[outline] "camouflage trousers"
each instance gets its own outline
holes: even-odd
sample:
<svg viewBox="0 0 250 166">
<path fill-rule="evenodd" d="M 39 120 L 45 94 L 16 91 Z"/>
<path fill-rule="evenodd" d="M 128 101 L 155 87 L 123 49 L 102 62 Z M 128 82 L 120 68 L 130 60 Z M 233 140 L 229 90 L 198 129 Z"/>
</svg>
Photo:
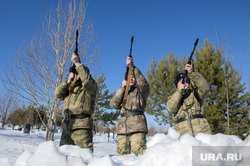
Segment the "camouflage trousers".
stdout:
<svg viewBox="0 0 250 166">
<path fill-rule="evenodd" d="M 80 129 L 70 130 L 64 129 L 62 132 L 62 134 L 60 142 L 60 146 L 65 145 L 75 145 L 79 146 L 83 148 L 87 148 L 91 150 L 93 153 L 93 136 L 92 129 Z"/>
<path fill-rule="evenodd" d="M 208 122 L 205 118 L 196 118 L 191 120 L 191 125 L 189 120 L 188 120 L 178 123 L 175 125 L 175 130 L 181 134 L 182 135 L 187 133 L 188 134 L 196 136 L 199 132 L 200 133 L 212 134 L 210 126 Z"/>
<path fill-rule="evenodd" d="M 117 151 L 119 155 L 131 154 L 130 153 L 132 152 L 136 154 L 137 157 L 139 155 L 137 154 L 143 155 L 146 149 L 147 149 L 146 144 L 146 133 L 131 133 L 133 134 L 122 135 L 118 135 L 117 147 Z"/>
</svg>

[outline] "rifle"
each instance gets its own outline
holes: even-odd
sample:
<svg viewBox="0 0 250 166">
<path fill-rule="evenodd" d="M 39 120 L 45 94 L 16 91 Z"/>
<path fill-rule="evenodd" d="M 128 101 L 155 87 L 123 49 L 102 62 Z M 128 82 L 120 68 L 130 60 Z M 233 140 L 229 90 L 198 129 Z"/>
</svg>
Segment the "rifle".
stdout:
<svg viewBox="0 0 250 166">
<path fill-rule="evenodd" d="M 78 28 L 76 31 L 75 41 L 76 39 L 76 48 L 75 48 L 74 52 L 79 58 L 78 51 L 78 38 L 79 34 L 78 33 Z M 69 72 L 71 72 L 75 74 L 76 72 L 75 66 L 76 67 L 74 63 L 72 67 L 70 67 Z M 80 61 L 80 58 L 79 59 Z"/>
<path fill-rule="evenodd" d="M 194 44 L 194 46 L 193 51 L 192 51 L 187 63 L 190 64 L 191 64 L 192 57 L 194 53 L 194 51 L 198 43 L 199 38 L 197 38 Z M 188 73 L 188 72 L 186 69 L 183 76 L 182 84 L 186 83 L 187 79 L 187 77 L 186 77 Z"/>
<path fill-rule="evenodd" d="M 132 71 L 132 60 L 131 62 L 127 68 L 127 70 L 125 74 L 125 80 L 127 81 L 126 86 L 125 92 L 122 104 L 122 107 L 124 107 L 126 103 L 129 89 L 130 87 L 130 82 Z M 130 53 L 129 56 L 130 57 L 132 58 L 132 48 L 134 36 L 132 36 L 131 39 Z"/>
</svg>

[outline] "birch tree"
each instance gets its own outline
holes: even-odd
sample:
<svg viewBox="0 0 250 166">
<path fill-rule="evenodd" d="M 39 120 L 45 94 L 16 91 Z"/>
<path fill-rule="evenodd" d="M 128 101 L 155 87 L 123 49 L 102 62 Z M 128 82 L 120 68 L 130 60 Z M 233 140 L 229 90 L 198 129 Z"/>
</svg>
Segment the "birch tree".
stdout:
<svg viewBox="0 0 250 166">
<path fill-rule="evenodd" d="M 98 43 L 95 42 L 93 32 L 93 26 L 91 22 L 86 19 L 86 10 L 87 4 L 81 0 L 71 0 L 66 2 L 59 1 L 56 8 L 51 7 L 48 11 L 42 22 L 42 27 L 34 36 L 30 41 L 25 41 L 21 46 L 16 55 L 15 59 L 12 64 L 6 67 L 4 71 L 5 75 L 1 77 L 2 80 L 6 88 L 7 88 L 19 96 L 19 99 L 30 104 L 34 104 L 38 107 L 44 105 L 46 108 L 46 112 L 47 124 L 43 124 L 46 126 L 46 140 L 53 140 L 55 124 L 55 117 L 57 110 L 61 109 L 62 102 L 55 98 L 53 93 L 56 87 L 64 81 L 68 76 L 68 71 L 70 66 L 71 56 L 74 50 L 75 42 L 75 33 L 77 28 L 79 31 L 78 45 L 79 51 L 79 55 L 82 63 L 86 66 L 90 67 L 94 66 L 100 57 Z"/>
<path fill-rule="evenodd" d="M 13 93 L 12 93 L 9 91 L 8 91 L 5 93 L 0 94 L 0 117 L 2 125 L 1 127 L 4 127 L 6 125 L 8 116 L 18 107 L 18 105 L 15 98 L 14 97 Z"/>
</svg>

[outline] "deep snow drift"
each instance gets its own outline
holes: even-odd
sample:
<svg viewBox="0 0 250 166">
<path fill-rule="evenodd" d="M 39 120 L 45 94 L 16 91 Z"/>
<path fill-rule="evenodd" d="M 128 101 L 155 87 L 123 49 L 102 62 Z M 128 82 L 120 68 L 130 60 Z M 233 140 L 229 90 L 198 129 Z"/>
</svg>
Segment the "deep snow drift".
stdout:
<svg viewBox="0 0 250 166">
<path fill-rule="evenodd" d="M 83 149 L 77 146 L 66 145 L 64 146 L 58 147 L 60 137 L 60 133 L 55 133 L 55 141 L 44 141 L 45 133 L 44 131 L 33 131 L 29 134 L 25 134 L 20 131 L 16 131 L 4 128 L 6 129 L 0 129 L 0 156 L 1 166 L 8 166 L 12 165 L 19 166 L 49 166 L 53 165 L 68 166 L 133 166 L 162 166 L 166 165 L 175 166 L 192 166 L 192 146 L 243 146 L 250 147 L 250 136 L 244 141 L 235 136 L 230 136 L 222 134 L 211 135 L 199 133 L 195 138 L 187 134 L 179 138 L 180 134 L 170 127 L 167 135 L 163 134 L 157 134 L 153 137 L 148 137 L 147 147 L 148 147 L 144 155 L 136 157 L 134 154 L 119 156 L 116 151 L 116 146 L 115 142 L 116 138 L 112 140 L 112 134 L 108 143 L 107 134 L 98 134 L 94 136 L 94 153 L 87 149 Z"/>
</svg>

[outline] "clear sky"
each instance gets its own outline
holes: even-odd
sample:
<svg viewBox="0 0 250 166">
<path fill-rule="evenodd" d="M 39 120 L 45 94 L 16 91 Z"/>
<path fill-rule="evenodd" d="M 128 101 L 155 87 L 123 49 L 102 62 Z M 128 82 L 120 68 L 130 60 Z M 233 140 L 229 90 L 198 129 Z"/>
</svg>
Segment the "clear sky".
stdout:
<svg viewBox="0 0 250 166">
<path fill-rule="evenodd" d="M 162 59 L 163 54 L 168 55 L 169 50 L 175 54 L 175 56 L 189 56 L 192 50 L 196 38 L 199 38 L 199 44 L 204 44 L 204 39 L 207 38 L 209 42 L 215 42 L 217 46 L 216 31 L 220 38 L 227 37 L 233 49 L 233 59 L 234 67 L 242 73 L 243 79 L 249 90 L 249 81 L 246 75 L 249 73 L 249 58 L 246 53 L 250 53 L 249 47 L 250 43 L 250 0 L 212 0 L 208 1 L 194 0 L 114 0 L 89 0 L 87 11 L 88 17 L 92 20 L 96 37 L 102 45 L 102 56 L 101 71 L 105 73 L 107 87 L 112 92 L 116 91 L 121 84 L 125 70 L 125 60 L 129 53 L 131 36 L 134 35 L 133 54 L 135 65 L 146 75 L 145 71 L 150 69 L 150 65 L 154 56 L 158 62 Z M 41 21 L 51 4 L 57 5 L 57 0 L 2 0 L 0 4 L 0 65 L 1 67 L 10 62 L 13 58 L 21 44 L 27 37 L 30 38 L 41 25 Z M 0 74 L 2 74 L 2 67 L 1 69 Z"/>
</svg>

